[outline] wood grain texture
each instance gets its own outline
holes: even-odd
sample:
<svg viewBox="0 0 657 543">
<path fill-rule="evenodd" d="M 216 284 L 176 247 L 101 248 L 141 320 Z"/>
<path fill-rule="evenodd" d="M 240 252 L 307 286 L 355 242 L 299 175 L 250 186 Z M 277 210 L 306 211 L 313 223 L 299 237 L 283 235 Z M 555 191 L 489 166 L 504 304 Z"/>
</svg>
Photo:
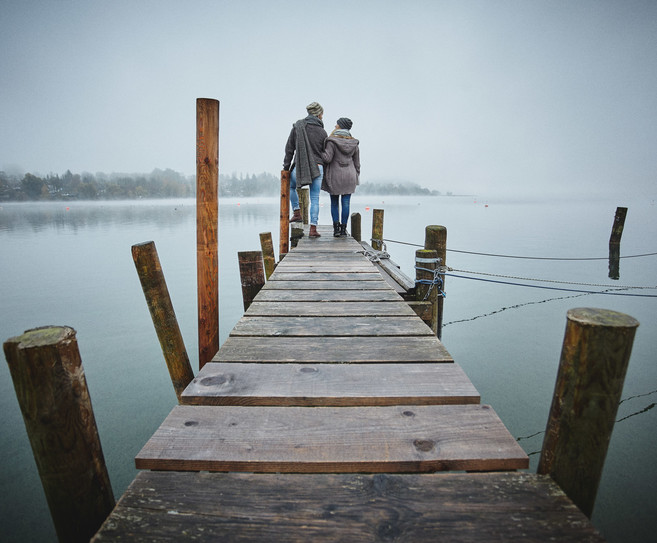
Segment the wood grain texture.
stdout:
<svg viewBox="0 0 657 543">
<path fill-rule="evenodd" d="M 390 290 L 390 286 L 380 277 L 368 280 L 362 279 L 350 281 L 336 280 L 324 280 L 322 281 L 313 279 L 299 280 L 282 280 L 274 279 L 269 281 L 263 288 L 266 290 L 366 290 L 370 291 L 377 290 Z"/>
<path fill-rule="evenodd" d="M 407 317 L 338 316 L 299 317 L 293 316 L 245 316 L 240 319 L 231 332 L 230 336 L 260 336 L 301 337 L 368 336 L 424 336 L 433 334 L 432 330 L 420 319 L 416 315 Z"/>
<path fill-rule="evenodd" d="M 330 363 L 343 363 L 440 362 L 452 363 L 454 360 L 442 343 L 434 336 L 381 338 L 364 337 L 236 337 L 230 336 L 225 342 L 212 361 L 219 362 L 268 362 L 287 363 L 291 362 Z"/>
<path fill-rule="evenodd" d="M 403 301 L 399 294 L 388 288 L 379 290 L 362 290 L 354 289 L 324 290 L 320 289 L 316 290 L 303 289 L 291 290 L 275 289 L 264 287 L 253 300 L 259 302 L 297 302 L 310 301 L 343 302 L 368 302 Z"/>
<path fill-rule="evenodd" d="M 523 469 L 529 466 L 528 458 L 489 405 L 394 406 L 390 407 L 283 407 L 195 406 L 177 405 L 135 458 L 136 469 L 276 472 L 280 473 L 365 472 L 411 473 L 447 470 L 481 471 Z"/>
<path fill-rule="evenodd" d="M 303 302 L 297 301 L 293 303 L 267 302 L 253 302 L 244 316 L 322 316 L 326 315 L 335 316 L 410 316 L 418 314 L 410 305 L 403 301 L 381 302 Z"/>
<path fill-rule="evenodd" d="M 412 404 L 420 405 L 459 404 L 479 403 L 481 397 L 459 365 L 442 363 L 426 364 L 283 364 L 207 363 L 182 394 L 181 403 L 188 405 L 257 405 L 290 406 L 364 406 Z"/>
<path fill-rule="evenodd" d="M 331 272 L 321 271 L 297 272 L 281 269 L 270 279 L 274 281 L 344 281 L 355 282 L 362 281 L 381 281 L 382 277 L 381 274 L 370 268 L 367 272 L 353 272 L 350 270 L 336 270 Z"/>
<path fill-rule="evenodd" d="M 279 474 L 142 472 L 129 487 L 119 504 L 93 541 L 99 543 L 110 541 L 199 541 L 296 543 L 319 542 L 377 542 L 406 541 L 416 543 L 505 543 L 509 541 L 577 543 L 602 543 L 604 539 L 550 478 L 530 473 L 444 473 L 415 475 L 311 474 Z"/>
</svg>

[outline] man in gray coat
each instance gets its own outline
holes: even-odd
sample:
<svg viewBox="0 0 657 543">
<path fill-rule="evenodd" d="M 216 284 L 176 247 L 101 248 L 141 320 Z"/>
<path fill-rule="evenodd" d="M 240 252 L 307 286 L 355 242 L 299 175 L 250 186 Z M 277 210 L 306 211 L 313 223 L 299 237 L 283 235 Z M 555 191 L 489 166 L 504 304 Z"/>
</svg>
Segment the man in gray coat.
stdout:
<svg viewBox="0 0 657 543">
<path fill-rule="evenodd" d="M 313 102 L 306 107 L 308 116 L 294 123 L 286 144 L 283 170 L 290 171 L 290 201 L 293 211 L 291 222 L 297 222 L 302 220 L 300 210 L 297 187 L 310 186 L 309 192 L 310 200 L 310 226 L 309 237 L 320 237 L 317 228 L 319 212 L 319 198 L 323 176 L 324 165 L 321 156 L 324 149 L 324 141 L 327 136 L 322 120 L 323 116 L 323 108 L 319 103 Z"/>
</svg>

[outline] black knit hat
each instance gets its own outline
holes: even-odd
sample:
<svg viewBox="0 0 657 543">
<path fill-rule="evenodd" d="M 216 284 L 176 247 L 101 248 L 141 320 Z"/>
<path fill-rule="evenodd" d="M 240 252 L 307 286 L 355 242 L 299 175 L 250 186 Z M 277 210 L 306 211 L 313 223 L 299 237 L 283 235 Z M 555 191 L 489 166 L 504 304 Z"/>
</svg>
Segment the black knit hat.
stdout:
<svg viewBox="0 0 657 543">
<path fill-rule="evenodd" d="M 351 120 L 348 118 L 342 117 L 337 120 L 337 122 L 338 126 L 343 129 L 350 130 L 353 124 Z"/>
</svg>

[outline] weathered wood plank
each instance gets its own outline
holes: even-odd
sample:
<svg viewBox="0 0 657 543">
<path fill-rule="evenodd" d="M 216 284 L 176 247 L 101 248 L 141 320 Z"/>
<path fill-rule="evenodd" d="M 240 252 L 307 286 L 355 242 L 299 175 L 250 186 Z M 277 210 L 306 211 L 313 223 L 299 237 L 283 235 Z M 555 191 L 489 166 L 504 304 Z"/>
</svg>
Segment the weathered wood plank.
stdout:
<svg viewBox="0 0 657 543">
<path fill-rule="evenodd" d="M 207 363 L 182 394 L 181 403 L 188 405 L 258 405 L 287 406 L 365 406 L 412 404 L 417 405 L 462 404 L 480 403 L 480 395 L 460 367 L 456 364 L 316 364 L 275 364 Z"/>
<path fill-rule="evenodd" d="M 299 337 L 238 337 L 230 336 L 224 343 L 214 358 L 213 362 L 270 362 L 285 363 L 296 362 L 323 363 L 339 363 L 440 362 L 453 363 L 453 359 L 444 346 L 435 336 L 381 338 L 369 337 L 332 337 L 328 338 L 316 337 L 309 338 Z"/>
<path fill-rule="evenodd" d="M 274 474 L 163 472 L 140 472 L 92 542 L 99 543 L 110 541 L 193 541 L 239 543 L 258 541 L 295 543 L 349 541 L 407 541 L 417 543 L 498 543 L 521 540 L 525 542 L 600 543 L 605 541 L 588 520 L 549 477 L 528 473 L 444 473 L 413 475 L 315 474 Z"/>
<path fill-rule="evenodd" d="M 413 473 L 448 470 L 481 471 L 523 469 L 529 466 L 528 457 L 510 434 L 491 407 L 486 405 L 454 405 L 371 407 L 322 407 L 194 406 L 180 405 L 175 407 L 135 458 L 136 469 L 175 470 L 240 471 L 289 473 L 364 472 Z"/>
<path fill-rule="evenodd" d="M 305 337 L 360 336 L 422 336 L 433 335 L 433 331 L 417 316 L 404 317 L 322 316 L 315 317 L 277 316 L 245 316 L 240 319 L 231 332 L 230 336 L 277 336 L 286 337 L 301 336 Z"/>
<path fill-rule="evenodd" d="M 306 263 L 290 262 L 284 265 L 282 260 L 278 265 L 277 270 L 281 273 L 324 273 L 343 272 L 347 271 L 350 273 L 370 273 L 376 270 L 370 263 L 364 262 L 351 262 L 347 263 L 340 261 L 336 262 L 326 261 L 310 262 Z"/>
<path fill-rule="evenodd" d="M 408 303 L 400 301 L 378 302 L 302 302 L 298 301 L 294 303 L 266 302 L 253 302 L 245 313 L 245 316 L 322 316 L 326 315 L 337 316 L 412 316 L 417 314 Z"/>
<path fill-rule="evenodd" d="M 390 289 L 384 290 L 350 290 L 346 289 L 338 290 L 285 290 L 271 289 L 263 288 L 258 294 L 254 300 L 256 302 L 290 302 L 292 303 L 305 301 L 326 302 L 370 302 L 402 301 L 402 299 L 397 293 Z"/>
<path fill-rule="evenodd" d="M 317 271 L 305 272 L 289 272 L 285 270 L 280 270 L 270 278 L 273 281 L 299 281 L 303 282 L 310 281 L 347 281 L 351 282 L 366 281 L 381 281 L 382 277 L 381 274 L 370 269 L 368 272 L 353 272 L 350 270 L 338 270 L 330 272 L 321 272 Z"/>
<path fill-rule="evenodd" d="M 285 280 L 272 280 L 266 283 L 262 290 L 365 290 L 391 290 L 389 285 L 379 276 L 377 279 L 370 280 L 344 281 L 332 281 L 328 280 L 324 281 L 310 280 L 291 281 Z"/>
</svg>

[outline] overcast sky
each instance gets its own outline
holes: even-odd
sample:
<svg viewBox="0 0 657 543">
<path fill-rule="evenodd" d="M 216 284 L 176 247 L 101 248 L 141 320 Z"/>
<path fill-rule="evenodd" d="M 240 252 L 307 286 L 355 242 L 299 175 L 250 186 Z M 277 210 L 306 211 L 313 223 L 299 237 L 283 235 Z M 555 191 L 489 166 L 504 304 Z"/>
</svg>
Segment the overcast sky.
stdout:
<svg viewBox="0 0 657 543">
<path fill-rule="evenodd" d="M 657 0 L 432 0 L 327 2 L 301 1 L 0 0 L 0 170 L 39 173 L 151 172 L 155 167 L 195 174 L 195 110 L 197 97 L 220 100 L 220 173 L 280 173 L 285 142 L 293 122 L 305 115 L 305 105 L 316 100 L 324 106 L 327 131 L 341 115 L 353 119 L 353 135 L 361 140 L 362 181 L 410 181 L 443 191 L 487 195 L 512 192 L 584 194 L 590 192 L 657 197 Z"/>
</svg>

